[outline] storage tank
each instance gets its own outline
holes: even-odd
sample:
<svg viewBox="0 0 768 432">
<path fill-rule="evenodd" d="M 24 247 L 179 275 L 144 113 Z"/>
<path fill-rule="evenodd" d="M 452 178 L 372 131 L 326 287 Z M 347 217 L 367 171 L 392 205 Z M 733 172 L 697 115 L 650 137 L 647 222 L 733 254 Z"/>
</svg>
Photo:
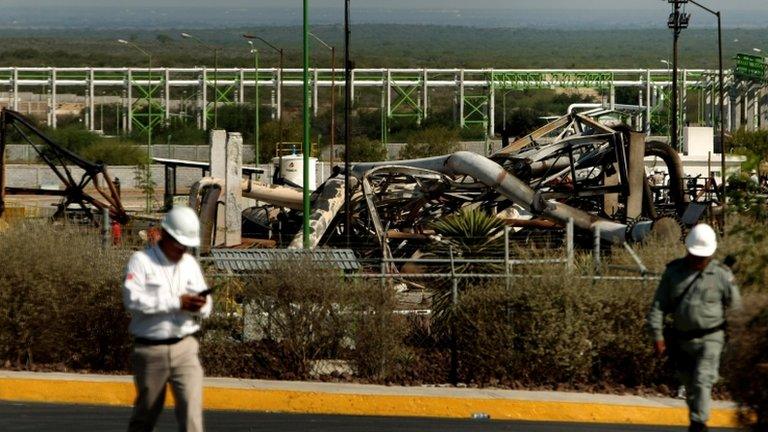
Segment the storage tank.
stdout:
<svg viewBox="0 0 768 432">
<path fill-rule="evenodd" d="M 275 165 L 280 173 L 280 177 L 292 184 L 303 187 L 303 156 L 300 154 L 296 154 L 292 155 L 287 155 L 282 157 L 282 166 L 280 166 L 280 158 L 276 157 L 272 159 L 273 164 Z M 317 158 L 313 157 L 309 157 L 309 190 L 316 190 L 317 163 Z"/>
</svg>

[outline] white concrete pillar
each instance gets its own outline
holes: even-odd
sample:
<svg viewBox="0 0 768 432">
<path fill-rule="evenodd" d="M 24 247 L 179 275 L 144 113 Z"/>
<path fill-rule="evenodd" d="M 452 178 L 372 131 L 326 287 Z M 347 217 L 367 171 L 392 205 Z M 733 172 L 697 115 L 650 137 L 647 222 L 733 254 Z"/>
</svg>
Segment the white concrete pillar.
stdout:
<svg viewBox="0 0 768 432">
<path fill-rule="evenodd" d="M 488 115 L 488 129 L 487 136 L 493 137 L 495 132 L 495 89 L 492 81 L 489 81 L 489 92 Z"/>
<path fill-rule="evenodd" d="M 18 91 L 19 91 L 18 84 L 18 68 L 14 67 L 13 70 L 12 99 L 11 104 L 13 111 L 18 111 L 18 104 L 19 100 Z"/>
<path fill-rule="evenodd" d="M 227 134 L 226 151 L 225 203 L 225 247 L 239 246 L 242 242 L 242 211 L 244 207 L 242 191 L 243 138 L 240 132 L 231 132 Z"/>
<path fill-rule="evenodd" d="M 52 68 L 51 71 L 51 127 L 56 128 L 57 126 L 57 118 L 56 114 L 57 106 L 57 88 L 56 69 Z"/>
<path fill-rule="evenodd" d="M 244 104 L 245 96 L 245 70 L 241 68 L 240 70 L 239 77 L 239 84 L 238 103 L 240 104 Z"/>
<path fill-rule="evenodd" d="M 646 99 L 644 119 L 643 125 L 643 129 L 646 135 L 650 136 L 651 132 L 652 104 L 652 89 L 651 74 L 650 70 L 646 70 L 645 82 L 646 86 Z"/>
<path fill-rule="evenodd" d="M 91 131 L 95 130 L 95 74 L 93 68 L 89 68 L 88 89 L 88 100 L 89 114 L 88 127 Z"/>
<path fill-rule="evenodd" d="M 126 85 L 127 89 L 127 102 L 126 106 L 127 114 L 127 119 L 126 124 L 128 133 L 132 133 L 133 117 L 133 101 L 132 90 L 133 82 L 132 73 L 131 69 L 128 68 Z"/>
<path fill-rule="evenodd" d="M 460 126 L 462 129 L 465 125 L 464 106 L 465 91 L 464 82 L 464 70 L 462 69 L 459 76 L 459 99 L 458 103 L 459 107 L 459 118 Z"/>
<path fill-rule="evenodd" d="M 166 67 L 164 75 L 164 97 L 165 101 L 164 102 L 165 110 L 164 117 L 166 121 L 170 119 L 170 71 Z"/>
<path fill-rule="evenodd" d="M 313 72 L 312 87 L 312 102 L 313 116 L 317 118 L 318 112 L 318 70 L 316 67 Z"/>
<path fill-rule="evenodd" d="M 210 176 L 217 179 L 225 180 L 227 173 L 227 157 L 226 153 L 227 137 L 226 131 L 222 130 L 211 130 L 209 136 L 209 146 Z M 225 244 L 226 234 L 225 211 L 219 211 L 217 217 L 214 246 L 221 246 Z M 226 195 L 226 190 L 222 190 L 219 202 L 223 202 Z"/>
<path fill-rule="evenodd" d="M 388 118 L 391 116 L 391 79 L 391 72 L 388 68 L 385 74 L 385 82 L 386 108 L 386 114 Z"/>
<path fill-rule="evenodd" d="M 422 85 L 423 105 L 422 110 L 424 119 L 428 118 L 429 98 L 428 73 L 426 68 L 424 68 L 423 73 Z"/>
<path fill-rule="evenodd" d="M 207 130 L 207 124 L 208 102 L 208 89 L 207 68 L 203 67 L 202 74 L 201 89 L 202 87 L 202 96 L 201 107 L 202 117 L 201 121 L 203 130 Z"/>
<path fill-rule="evenodd" d="M 276 75 L 276 89 L 277 119 L 280 119 L 282 116 L 282 83 L 283 85 L 282 78 L 282 71 L 278 71 Z"/>
</svg>

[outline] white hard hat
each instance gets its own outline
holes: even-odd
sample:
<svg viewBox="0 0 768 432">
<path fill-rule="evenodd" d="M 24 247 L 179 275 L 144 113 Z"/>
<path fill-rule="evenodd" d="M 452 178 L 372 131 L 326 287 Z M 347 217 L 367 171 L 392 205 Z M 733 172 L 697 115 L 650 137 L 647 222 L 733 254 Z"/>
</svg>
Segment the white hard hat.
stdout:
<svg viewBox="0 0 768 432">
<path fill-rule="evenodd" d="M 161 227 L 178 242 L 183 245 L 189 247 L 200 247 L 200 222 L 195 212 L 190 207 L 184 206 L 175 206 L 166 214 L 161 223 Z"/>
<path fill-rule="evenodd" d="M 709 257 L 713 255 L 717 247 L 717 241 L 715 232 L 708 224 L 698 224 L 690 231 L 685 240 L 686 250 L 692 255 L 700 257 Z"/>
</svg>

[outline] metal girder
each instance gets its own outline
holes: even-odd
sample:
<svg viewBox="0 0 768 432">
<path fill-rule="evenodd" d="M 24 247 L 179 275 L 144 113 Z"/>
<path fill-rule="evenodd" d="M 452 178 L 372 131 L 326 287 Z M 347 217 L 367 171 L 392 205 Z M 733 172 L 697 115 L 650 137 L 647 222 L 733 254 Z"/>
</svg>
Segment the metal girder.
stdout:
<svg viewBox="0 0 768 432">
<path fill-rule="evenodd" d="M 614 80 L 614 74 L 609 72 L 519 72 L 495 71 L 491 73 L 491 81 L 493 86 L 498 89 L 505 90 L 519 90 L 553 88 L 592 88 L 599 89 L 608 88 Z"/>
</svg>

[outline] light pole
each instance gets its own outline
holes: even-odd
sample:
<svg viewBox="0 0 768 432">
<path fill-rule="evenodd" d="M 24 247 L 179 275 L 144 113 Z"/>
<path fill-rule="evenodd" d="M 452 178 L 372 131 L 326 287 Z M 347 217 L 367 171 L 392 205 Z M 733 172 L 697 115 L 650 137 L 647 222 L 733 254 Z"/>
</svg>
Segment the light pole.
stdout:
<svg viewBox="0 0 768 432">
<path fill-rule="evenodd" d="M 241 36 L 250 40 L 256 39 L 262 42 L 279 54 L 278 78 L 280 86 L 277 91 L 282 92 L 283 78 L 283 68 L 284 50 L 275 46 L 258 35 L 244 34 Z M 277 146 L 278 157 L 279 159 L 279 167 L 282 167 L 282 153 L 280 150 L 280 145 L 282 145 L 283 139 L 283 120 L 282 105 L 283 99 L 281 95 L 279 98 L 279 108 L 278 106 L 279 113 L 278 118 L 279 138 L 279 142 Z"/>
<path fill-rule="evenodd" d="M 213 46 L 208 44 L 204 42 L 200 39 L 188 33 L 181 33 L 181 37 L 194 40 L 203 46 L 213 51 L 214 55 L 214 129 L 218 129 L 217 115 L 218 111 L 218 101 L 219 97 L 218 90 L 218 57 L 219 47 Z M 206 92 L 207 90 L 207 82 L 206 84 Z"/>
<path fill-rule="evenodd" d="M 673 10 L 668 19 L 667 27 L 673 30 L 673 58 L 672 62 L 673 66 L 672 89 L 672 145 L 675 150 L 680 151 L 678 132 L 678 44 L 679 36 L 682 30 L 687 28 L 690 20 L 690 14 L 686 13 L 684 9 L 684 4 L 690 0 L 668 0 L 668 2 L 673 4 Z"/>
<path fill-rule="evenodd" d="M 309 178 L 309 160 L 311 150 L 310 133 L 310 95 L 309 72 L 310 53 L 309 38 L 309 9 L 308 0 L 303 0 L 303 87 L 304 93 L 303 116 L 303 131 L 304 133 L 303 146 L 303 231 L 304 249 L 310 249 L 310 241 L 309 237 L 310 233 L 309 223 L 310 203 Z"/>
<path fill-rule="evenodd" d="M 259 135 L 260 131 L 259 129 L 260 115 L 259 111 L 260 107 L 259 96 L 259 52 L 255 47 L 252 40 L 248 40 L 251 50 L 254 55 L 254 68 L 255 72 L 254 83 L 254 104 L 255 108 L 254 119 L 254 132 L 255 154 L 255 163 L 258 168 L 260 162 L 260 139 Z"/>
<path fill-rule="evenodd" d="M 725 171 L 726 167 L 725 129 L 724 88 L 723 50 L 722 39 L 721 12 L 710 9 L 693 0 L 688 0 L 693 4 L 711 14 L 715 15 L 717 19 L 718 37 L 719 82 L 720 126 L 721 158 L 721 179 L 723 204 L 724 210 L 727 202 L 726 195 L 726 182 Z M 723 223 L 725 223 L 725 211 L 723 211 Z"/>
<path fill-rule="evenodd" d="M 311 32 L 310 35 L 311 36 L 324 46 L 331 50 L 331 69 L 332 67 L 331 88 L 331 143 L 330 162 L 333 166 L 336 133 L 335 122 L 335 77 L 336 73 L 335 62 L 335 47 L 328 44 Z"/>
<path fill-rule="evenodd" d="M 668 74 L 670 81 L 672 78 L 671 73 L 671 69 L 672 65 L 670 61 L 665 59 L 661 59 L 660 62 L 666 65 Z M 668 111 L 667 114 L 667 135 L 670 140 L 671 140 L 671 128 L 670 124 L 671 120 L 671 116 Z"/>
<path fill-rule="evenodd" d="M 152 90 L 152 54 L 134 43 L 124 39 L 118 39 L 118 43 L 125 44 L 139 51 L 148 57 L 148 84 L 147 88 L 148 108 L 147 133 L 147 158 L 146 179 L 147 185 L 151 184 L 152 144 Z M 145 192 L 146 198 L 146 209 L 147 213 L 151 212 L 151 202 L 150 189 L 149 186 Z"/>
<path fill-rule="evenodd" d="M 344 45 L 345 53 L 344 57 L 345 67 L 345 103 L 344 120 L 345 152 L 344 156 L 345 188 L 345 232 L 347 248 L 351 246 L 352 225 L 350 175 L 350 161 L 351 155 L 350 151 L 351 143 L 350 115 L 351 111 L 351 73 L 352 67 L 350 59 L 350 0 L 345 0 L 344 27 Z"/>
</svg>

